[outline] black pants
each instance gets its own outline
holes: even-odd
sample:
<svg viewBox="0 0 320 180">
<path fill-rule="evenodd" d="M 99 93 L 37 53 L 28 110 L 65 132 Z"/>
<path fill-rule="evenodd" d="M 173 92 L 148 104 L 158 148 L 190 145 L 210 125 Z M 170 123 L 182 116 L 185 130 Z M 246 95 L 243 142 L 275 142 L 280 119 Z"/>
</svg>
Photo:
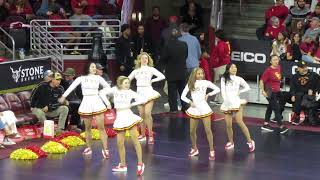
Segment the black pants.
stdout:
<svg viewBox="0 0 320 180">
<path fill-rule="evenodd" d="M 269 122 L 271 117 L 272 111 L 275 113 L 275 119 L 280 126 L 282 125 L 282 118 L 280 106 L 280 92 L 274 93 L 276 92 L 272 92 L 271 96 L 267 98 L 267 99 L 269 103 L 267 107 L 267 109 L 265 115 L 265 122 Z"/>
<path fill-rule="evenodd" d="M 70 125 L 73 125 L 80 126 L 80 121 L 81 123 L 80 116 L 78 113 L 78 111 L 80 104 L 81 103 L 74 102 L 76 103 L 70 102 L 69 105 L 69 114 L 71 118 L 70 119 Z M 66 121 L 66 128 L 68 124 L 68 121 Z"/>
<path fill-rule="evenodd" d="M 177 98 L 179 98 L 177 92 L 179 92 L 180 97 L 185 86 L 185 81 L 183 80 L 178 80 L 176 81 L 168 81 L 168 100 L 170 108 L 170 112 L 178 111 Z M 187 109 L 186 102 L 185 104 L 182 100 L 181 105 L 182 103 L 182 109 L 180 110 L 185 111 Z"/>
<path fill-rule="evenodd" d="M 304 94 L 296 94 L 295 97 L 295 102 L 293 102 L 293 112 L 298 115 L 299 115 L 302 109 L 301 105 Z"/>
</svg>

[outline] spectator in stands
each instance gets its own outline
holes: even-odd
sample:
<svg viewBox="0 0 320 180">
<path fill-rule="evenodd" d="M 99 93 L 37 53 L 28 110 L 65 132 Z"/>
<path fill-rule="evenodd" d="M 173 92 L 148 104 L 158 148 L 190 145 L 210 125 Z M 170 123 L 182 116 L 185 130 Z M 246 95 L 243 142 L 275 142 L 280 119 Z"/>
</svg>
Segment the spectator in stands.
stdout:
<svg viewBox="0 0 320 180">
<path fill-rule="evenodd" d="M 316 63 L 316 62 L 313 57 L 314 51 L 314 42 L 313 42 L 311 37 L 309 36 L 305 36 L 303 41 L 300 45 L 300 47 L 302 55 L 302 61 L 308 62 L 311 63 Z"/>
<path fill-rule="evenodd" d="M 265 13 L 266 23 L 268 23 L 270 19 L 274 16 L 278 18 L 281 26 L 287 17 L 289 13 L 289 9 L 284 4 L 284 0 L 276 0 L 275 3 L 275 5 L 269 8 Z"/>
<path fill-rule="evenodd" d="M 191 6 L 195 6 L 194 9 L 195 7 L 195 11 L 197 15 L 198 16 L 202 16 L 203 9 L 202 9 L 201 5 L 195 2 L 195 0 L 186 0 L 184 5 L 180 8 L 180 17 L 182 18 L 186 16 L 187 16 L 189 9 L 190 4 Z"/>
<path fill-rule="evenodd" d="M 65 126 L 68 127 L 69 124 L 70 126 L 70 130 L 73 131 L 80 133 L 83 130 L 79 129 L 81 128 L 81 121 L 79 113 L 78 115 L 78 110 L 81 102 L 82 96 L 81 88 L 79 86 L 75 91 L 71 92 L 67 99 L 69 103 L 69 115 L 71 116 L 70 121 L 69 123 L 67 119 Z M 61 86 L 65 89 L 63 90 L 67 90 L 74 80 L 76 76 L 76 74 L 75 69 L 71 68 L 67 68 L 64 73 L 63 72 L 64 77 L 61 81 Z"/>
<path fill-rule="evenodd" d="M 70 51 L 72 52 L 70 54 L 74 55 L 78 55 L 81 53 L 77 51 L 77 46 L 71 44 L 74 43 L 79 43 L 80 41 L 80 39 L 76 39 L 82 35 L 79 33 L 73 33 L 69 32 L 74 30 L 73 29 L 67 21 L 51 21 L 51 26 L 54 26 L 50 29 L 55 32 L 53 32 L 54 36 L 56 36 L 58 40 L 59 40 L 63 43 L 65 43 L 68 45 L 65 45 L 66 49 L 72 49 L 73 46 L 74 48 L 75 49 Z M 50 20 L 64 20 L 66 19 L 66 15 L 64 11 L 62 12 L 60 11 L 62 10 L 57 7 L 56 8 L 51 11 L 53 12 L 48 12 L 48 13 Z M 55 26 L 62 26 L 60 27 L 53 27 Z M 62 39 L 64 38 L 69 38 L 67 39 Z"/>
<path fill-rule="evenodd" d="M 296 6 L 291 9 L 289 14 L 284 22 L 285 27 L 286 26 L 288 25 L 290 27 L 291 31 L 295 31 L 294 28 L 296 27 L 296 23 L 300 20 L 303 20 L 301 21 L 306 22 L 308 18 L 309 15 L 310 17 L 310 9 L 305 6 L 305 0 L 297 0 L 297 6 Z"/>
<path fill-rule="evenodd" d="M 152 55 L 156 68 L 158 65 L 160 52 L 161 50 L 161 36 L 162 32 L 167 26 L 166 22 L 160 15 L 160 8 L 159 6 L 155 6 L 153 7 L 152 8 L 152 16 L 147 18 L 145 25 L 145 29 L 146 35 L 151 41 L 152 47 Z"/>
<path fill-rule="evenodd" d="M 115 45 L 115 48 L 116 60 L 120 68 L 120 75 L 123 75 L 128 76 L 133 69 L 134 61 L 133 48 L 131 44 L 131 39 L 130 37 L 131 33 L 130 26 L 127 24 L 123 24 L 121 27 L 121 31 L 122 33 Z"/>
<path fill-rule="evenodd" d="M 31 102 L 31 109 L 32 113 L 36 116 L 38 120 L 42 123 L 47 119 L 47 117 L 51 118 L 55 117 L 59 117 L 59 119 L 57 133 L 61 133 L 65 128 L 65 125 L 69 110 L 67 106 L 69 101 L 65 101 L 63 105 L 58 102 L 58 98 L 60 98 L 64 92 L 63 88 L 60 84 L 62 77 L 60 73 L 56 72 L 54 72 L 53 79 L 49 82 L 40 84 L 37 88 L 33 90 L 30 98 Z"/>
<path fill-rule="evenodd" d="M 287 53 L 288 51 L 287 60 L 300 61 L 302 57 L 301 51 L 300 48 L 301 41 L 301 37 L 298 33 L 294 33 L 292 36 L 291 41 L 291 43 L 288 48 Z"/>
<path fill-rule="evenodd" d="M 305 36 L 307 36 L 312 37 L 310 38 L 314 41 L 316 40 L 316 36 L 317 38 L 320 34 L 320 19 L 316 17 L 313 17 L 311 20 L 310 24 L 310 28 L 307 29 L 303 37 L 303 40 Z"/>
<path fill-rule="evenodd" d="M 179 28 L 178 27 L 178 17 L 176 16 L 170 16 L 169 18 L 169 22 L 168 27 L 163 30 L 162 33 L 161 37 L 162 37 L 162 45 L 163 47 L 170 38 L 171 38 L 171 35 L 172 29 L 176 28 L 175 29 Z"/>
<path fill-rule="evenodd" d="M 316 17 L 320 19 L 320 3 L 318 2 L 313 13 L 311 13 L 310 17 L 313 18 L 311 17 Z"/>
<path fill-rule="evenodd" d="M 5 20 L 9 15 L 9 11 L 10 7 L 9 3 L 6 2 L 6 0 L 0 0 L 0 26 L 3 24 L 1 23 L 5 21 Z"/>
<path fill-rule="evenodd" d="M 46 17 L 52 14 L 53 11 L 57 9 L 62 13 L 64 12 L 64 10 L 62 6 L 55 1 L 57 0 L 42 0 L 41 3 L 41 4 L 40 8 L 36 11 L 36 15 L 38 16 L 42 16 Z"/>
<path fill-rule="evenodd" d="M 183 23 L 187 23 L 190 27 L 190 33 L 193 35 L 199 31 L 203 26 L 202 18 L 202 14 L 197 14 L 197 11 L 196 6 L 194 2 L 190 2 L 188 7 L 188 11 L 186 15 L 182 17 L 182 21 Z"/>
<path fill-rule="evenodd" d="M 49 70 L 48 70 L 44 72 L 44 75 L 43 82 L 49 82 L 53 79 L 53 75 L 54 75 L 53 71 Z"/>
<path fill-rule="evenodd" d="M 313 55 L 314 60 L 318 65 L 320 62 L 320 37 L 319 35 L 316 39 L 314 46 L 314 51 L 313 49 L 314 54 Z"/>
<path fill-rule="evenodd" d="M 92 17 L 97 14 L 97 10 L 101 4 L 99 3 L 102 1 L 98 0 L 71 0 L 71 6 L 74 12 L 75 12 L 75 8 L 83 8 L 83 13 Z"/>
<path fill-rule="evenodd" d="M 0 144 L 0 148 L 4 148 L 3 145 L 12 145 L 17 144 L 10 138 L 21 138 L 21 137 L 18 132 L 17 129 L 16 125 L 17 119 L 13 112 L 9 110 L 1 112 L 0 113 L 0 130 L 3 130 L 4 132 L 4 138 L 2 144 Z"/>
<path fill-rule="evenodd" d="M 282 121 L 282 117 L 280 103 L 280 95 L 281 73 L 281 67 L 279 64 L 280 58 L 276 55 L 271 55 L 271 59 L 270 61 L 271 65 L 265 70 L 261 78 L 260 83 L 261 92 L 264 97 L 268 100 L 268 104 L 265 115 L 265 121 L 261 129 L 267 131 L 272 132 L 273 130 L 269 123 L 270 121 L 271 116 L 272 112 L 273 111 L 275 115 L 275 120 L 278 124 L 280 128 L 280 133 L 283 134 L 287 132 L 289 130 L 283 125 Z"/>
<path fill-rule="evenodd" d="M 188 56 L 188 46 L 185 42 L 178 40 L 179 32 L 177 29 L 172 29 L 171 39 L 167 43 L 162 50 L 161 57 L 161 62 L 164 66 L 165 74 L 168 84 L 168 100 L 170 108 L 170 113 L 178 110 L 177 100 L 179 97 L 177 93 L 181 94 L 185 86 L 186 74 L 186 60 Z M 187 110 L 186 104 L 182 101 L 182 111 Z M 176 71 L 179 70 L 179 73 Z"/>
<path fill-rule="evenodd" d="M 72 21 L 70 22 L 73 27 L 76 31 L 86 31 L 91 30 L 87 27 L 80 27 L 78 26 L 83 26 L 98 25 L 95 21 L 91 21 L 94 19 L 90 16 L 85 14 L 83 14 L 83 8 L 75 8 L 73 9 L 74 13 L 69 19 L 72 20 L 78 20 L 76 21 Z"/>
<path fill-rule="evenodd" d="M 144 52 L 148 52 L 146 53 L 151 54 L 152 52 L 152 45 L 150 40 L 145 36 L 145 32 L 143 24 L 139 24 L 137 27 L 137 31 L 138 33 L 132 38 L 133 44 L 133 51 L 134 57 L 137 57 L 140 53 Z"/>
<path fill-rule="evenodd" d="M 279 18 L 275 17 L 277 16 L 272 16 L 270 19 L 269 25 L 267 27 L 265 33 L 266 38 L 269 39 L 273 40 L 277 38 L 279 33 L 280 32 L 285 31 L 285 27 L 281 24 L 280 23 Z"/>
<path fill-rule="evenodd" d="M 31 6 L 28 0 L 13 0 L 10 6 L 10 15 L 17 15 L 25 17 L 27 19 L 31 19 L 33 16 L 33 11 Z"/>
<path fill-rule="evenodd" d="M 309 96 L 315 95 L 317 88 L 319 79 L 319 75 L 313 72 L 309 72 L 308 67 L 306 63 L 302 61 L 301 61 L 297 63 L 297 67 L 298 65 L 297 72 L 291 79 L 290 85 L 290 89 L 291 99 L 293 103 L 293 111 L 294 113 L 293 118 L 293 122 L 291 123 L 298 125 L 300 120 L 300 114 L 302 109 L 301 104 L 303 99 L 305 95 L 311 95 Z M 309 118 L 311 124 L 313 124 L 316 122 L 312 122 L 313 118 Z"/>
<path fill-rule="evenodd" d="M 300 36 L 301 37 L 304 35 L 305 31 L 305 24 L 302 20 L 298 20 L 295 27 L 290 30 L 290 33 L 291 35 L 295 33 L 298 33 Z"/>
<path fill-rule="evenodd" d="M 218 30 L 215 32 L 216 42 L 217 44 L 213 48 L 211 51 L 210 58 L 210 62 L 212 69 L 213 67 L 214 75 L 214 82 L 216 85 L 220 83 L 220 77 L 224 74 L 227 63 L 228 65 L 231 61 L 231 60 L 230 56 L 231 52 L 230 44 L 227 40 L 226 38 L 223 30 Z M 217 102 L 215 102 L 219 104 L 222 102 L 222 98 L 220 94 L 218 94 L 215 98 Z"/>
<path fill-rule="evenodd" d="M 110 87 L 112 83 L 112 82 L 109 77 L 107 73 L 104 72 L 104 68 L 105 69 L 100 63 L 96 63 L 96 70 L 97 68 L 96 73 L 96 75 L 100 75 L 99 76 L 103 77 L 104 80 L 109 83 Z M 100 89 L 99 87 L 100 91 L 102 89 L 102 85 Z"/>
<path fill-rule="evenodd" d="M 189 33 L 190 28 L 188 24 L 184 23 L 183 23 L 179 26 L 181 35 L 182 36 L 177 39 L 186 43 L 188 47 L 188 56 L 186 62 L 186 66 L 187 76 L 188 78 L 193 69 L 199 67 L 199 62 L 201 54 L 201 49 L 200 44 L 197 38 Z"/>
<path fill-rule="evenodd" d="M 288 46 L 290 45 L 290 41 L 288 33 L 284 31 L 283 31 L 279 33 L 276 40 L 272 43 L 272 48 L 271 55 L 275 55 L 280 57 L 280 60 L 287 60 L 288 52 Z"/>
</svg>

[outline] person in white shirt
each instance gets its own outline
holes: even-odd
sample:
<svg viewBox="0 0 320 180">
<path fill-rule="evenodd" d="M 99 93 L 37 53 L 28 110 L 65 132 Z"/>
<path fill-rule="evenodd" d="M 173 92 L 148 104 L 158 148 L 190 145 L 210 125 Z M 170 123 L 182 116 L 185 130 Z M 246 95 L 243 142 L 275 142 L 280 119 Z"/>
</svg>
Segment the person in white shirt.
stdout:
<svg viewBox="0 0 320 180">
<path fill-rule="evenodd" d="M 117 86 L 110 89 L 106 88 L 100 91 L 100 96 L 106 104 L 109 104 L 107 97 L 113 96 L 114 107 L 115 107 L 117 113 L 116 115 L 116 119 L 114 122 L 113 127 L 117 132 L 117 143 L 120 161 L 118 165 L 111 170 L 117 172 L 127 172 L 127 167 L 125 157 L 125 144 L 124 146 L 125 138 L 125 134 L 128 129 L 131 139 L 135 148 L 137 156 L 138 163 L 137 170 L 137 175 L 143 175 L 145 165 L 142 161 L 142 151 L 140 143 L 138 139 L 138 134 L 137 125 L 142 122 L 142 118 L 136 115 L 132 112 L 130 108 L 134 106 L 139 105 L 146 103 L 147 99 L 135 92 L 130 89 L 130 81 L 128 77 L 124 76 L 119 76 L 117 79 Z M 131 103 L 134 98 L 135 102 Z"/>
<path fill-rule="evenodd" d="M 4 148 L 3 144 L 4 145 L 13 145 L 17 144 L 10 138 L 21 138 L 21 137 L 18 132 L 17 129 L 16 125 L 17 119 L 14 113 L 15 112 L 9 111 L 11 110 L 8 110 L 0 112 L 0 131 L 4 130 L 4 138 L 2 143 L 0 143 L 0 148 Z"/>
<path fill-rule="evenodd" d="M 145 131 L 147 126 L 149 138 L 148 140 L 148 144 L 154 144 L 153 131 L 152 129 L 153 125 L 153 120 L 151 115 L 154 103 L 154 100 L 160 97 L 160 94 L 152 88 L 152 83 L 160 81 L 165 79 L 165 76 L 155 68 L 151 66 L 153 66 L 153 61 L 149 54 L 143 52 L 137 56 L 137 60 L 135 62 L 136 66 L 134 71 L 132 71 L 128 77 L 130 80 L 136 79 L 137 93 L 147 98 L 148 101 L 146 103 L 139 106 L 138 107 L 140 115 L 143 119 L 143 123 L 141 123 L 141 135 L 139 135 L 139 141 L 146 141 L 146 135 Z M 157 78 L 152 79 L 153 75 Z"/>
<path fill-rule="evenodd" d="M 186 114 L 190 117 L 190 135 L 192 147 L 189 155 L 190 157 L 198 155 L 199 151 L 196 144 L 196 130 L 200 119 L 202 119 L 207 137 L 210 149 L 209 160 L 215 160 L 215 155 L 213 141 L 213 137 L 211 127 L 211 118 L 212 110 L 207 102 L 207 98 L 216 94 L 220 92 L 220 89 L 210 81 L 204 80 L 204 72 L 202 68 L 194 68 L 190 74 L 188 82 L 183 91 L 181 97 L 182 101 L 189 103 L 191 107 L 186 110 Z M 191 92 L 191 96 L 192 100 L 186 97 L 189 91 Z M 206 95 L 207 88 L 214 90 Z"/>
<path fill-rule="evenodd" d="M 98 89 L 100 84 L 104 88 L 110 88 L 110 85 L 100 76 L 96 75 L 96 63 L 90 62 L 85 66 L 84 75 L 79 77 L 74 80 L 74 81 L 65 92 L 59 100 L 60 103 L 65 101 L 66 97 L 79 85 L 81 85 L 82 92 L 83 98 L 79 107 L 78 112 L 81 118 L 85 124 L 85 131 L 87 148 L 83 152 L 84 155 L 92 155 L 92 131 L 91 133 L 92 125 L 92 120 L 95 119 L 100 133 L 101 140 L 103 145 L 102 154 L 104 159 L 109 159 L 109 152 L 107 142 L 108 137 L 105 130 L 104 121 L 104 112 L 111 108 L 110 104 L 106 106 L 100 97 Z"/>
<path fill-rule="evenodd" d="M 242 77 L 236 76 L 237 72 L 237 68 L 235 64 L 228 64 L 224 73 L 221 79 L 221 91 L 223 102 L 220 109 L 225 114 L 226 128 L 228 138 L 229 142 L 225 146 L 225 150 L 234 149 L 233 131 L 232 127 L 232 123 L 233 113 L 235 113 L 235 117 L 236 121 L 240 127 L 245 136 L 247 140 L 247 143 L 249 147 L 249 151 L 252 152 L 255 150 L 255 142 L 251 138 L 249 131 L 247 127 L 243 121 L 243 106 L 248 102 L 245 100 L 240 98 L 239 94 L 250 90 L 250 87 Z"/>
</svg>

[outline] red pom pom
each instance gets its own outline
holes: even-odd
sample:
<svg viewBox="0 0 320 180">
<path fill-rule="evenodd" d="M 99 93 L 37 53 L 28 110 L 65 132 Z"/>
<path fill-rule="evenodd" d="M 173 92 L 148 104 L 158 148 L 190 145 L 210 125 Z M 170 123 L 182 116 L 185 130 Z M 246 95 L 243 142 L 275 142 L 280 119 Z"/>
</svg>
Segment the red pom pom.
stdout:
<svg viewBox="0 0 320 180">
<path fill-rule="evenodd" d="M 106 128 L 106 132 L 108 136 L 109 137 L 113 137 L 117 135 L 116 131 L 111 128 Z"/>
<path fill-rule="evenodd" d="M 56 138 L 54 139 L 61 140 L 69 136 L 75 136 L 80 137 L 80 134 L 75 132 L 65 132 L 63 133 L 59 134 L 61 135 L 56 136 Z"/>
<path fill-rule="evenodd" d="M 47 157 L 47 153 L 43 151 L 40 147 L 34 145 L 32 146 L 28 146 L 24 149 L 32 150 L 31 151 L 38 155 L 39 158 L 46 158 Z"/>
</svg>

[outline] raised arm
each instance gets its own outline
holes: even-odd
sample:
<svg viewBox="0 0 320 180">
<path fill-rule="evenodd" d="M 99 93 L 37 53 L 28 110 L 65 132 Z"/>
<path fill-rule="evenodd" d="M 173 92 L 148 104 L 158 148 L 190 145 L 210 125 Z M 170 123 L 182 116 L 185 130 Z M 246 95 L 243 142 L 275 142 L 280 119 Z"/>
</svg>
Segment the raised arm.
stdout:
<svg viewBox="0 0 320 180">
<path fill-rule="evenodd" d="M 188 97 L 187 99 L 187 95 L 189 91 L 189 89 L 188 84 L 187 84 L 184 89 L 181 96 L 181 100 L 189 104 L 193 103 L 192 102 L 192 99 L 191 101 Z"/>
<path fill-rule="evenodd" d="M 76 78 L 75 80 L 64 93 L 64 94 L 61 96 L 65 98 L 78 86 L 81 82 L 81 77 Z"/>
<path fill-rule="evenodd" d="M 146 103 L 147 101 L 147 99 L 146 98 L 131 90 L 132 95 L 135 100 L 132 104 L 131 102 L 131 106 L 134 106 Z"/>
<path fill-rule="evenodd" d="M 238 92 L 241 93 L 251 90 L 249 89 L 251 89 L 247 82 L 242 78 L 240 76 L 239 80 L 240 78 L 240 86 L 243 88 Z"/>
<path fill-rule="evenodd" d="M 105 88 L 99 91 L 99 93 L 100 98 L 101 98 L 109 110 L 110 107 L 111 109 L 111 104 L 107 97 L 107 95 L 113 95 L 114 91 L 114 88 Z"/>
<path fill-rule="evenodd" d="M 157 82 L 165 79 L 165 78 L 164 74 L 163 74 L 155 68 L 152 67 L 151 70 L 152 68 L 152 74 L 157 77 L 153 79 L 151 81 L 153 84 L 153 82 Z"/>
<path fill-rule="evenodd" d="M 213 91 L 207 94 L 210 96 L 212 96 L 219 93 L 220 92 L 220 88 L 211 82 L 210 81 L 206 81 L 207 84 L 209 88 L 213 90 Z"/>
<path fill-rule="evenodd" d="M 131 82 L 135 77 L 137 71 L 135 70 L 133 70 L 128 77 Z"/>
</svg>

